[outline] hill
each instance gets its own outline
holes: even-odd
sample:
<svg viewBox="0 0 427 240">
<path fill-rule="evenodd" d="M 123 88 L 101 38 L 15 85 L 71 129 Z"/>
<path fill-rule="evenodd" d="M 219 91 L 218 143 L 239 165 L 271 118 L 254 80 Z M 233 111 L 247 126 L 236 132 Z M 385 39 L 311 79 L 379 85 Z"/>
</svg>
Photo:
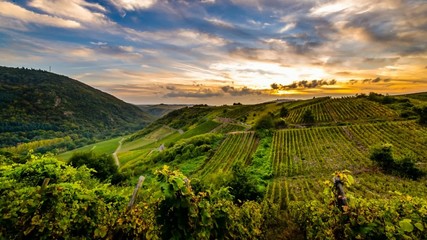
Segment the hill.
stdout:
<svg viewBox="0 0 427 240">
<path fill-rule="evenodd" d="M 185 173 L 199 176 L 202 171 L 202 176 L 211 175 L 208 170 L 202 168 L 210 165 L 209 159 L 215 159 L 222 155 L 221 161 L 228 161 L 230 166 L 235 160 L 228 160 L 225 156 L 237 154 L 237 158 L 240 153 L 231 151 L 241 151 L 242 147 L 232 147 L 228 135 L 232 133 L 238 135 L 252 132 L 259 121 L 266 116 L 271 118 L 273 131 L 292 131 L 299 134 L 298 130 L 308 126 L 312 129 L 327 127 L 354 126 L 365 126 L 388 122 L 405 122 L 415 118 L 412 101 L 419 101 L 403 96 L 392 97 L 396 100 L 386 104 L 369 96 L 357 96 L 341 98 L 317 98 L 306 100 L 284 102 L 280 101 L 251 105 L 214 106 L 196 105 L 191 107 L 187 106 L 168 113 L 145 128 L 126 137 L 118 156 L 122 163 L 121 167 L 124 172 L 130 170 L 133 174 L 149 172 L 162 165 L 149 163 L 153 157 L 159 153 L 159 148 L 170 149 L 179 143 L 189 141 L 193 137 L 205 134 L 219 134 L 224 136 L 224 145 L 218 149 L 211 149 L 214 154 L 201 160 L 199 159 L 189 166 L 185 166 Z M 254 136 L 251 146 L 240 154 L 250 154 L 249 158 L 253 157 L 254 151 L 260 142 L 271 141 L 267 144 L 272 144 L 272 139 L 266 140 L 261 136 Z M 314 117 L 314 122 L 308 124 L 304 122 L 302 115 L 307 110 L 311 111 Z M 367 158 L 369 147 L 375 143 L 362 145 L 358 142 L 352 142 L 351 147 L 358 147 L 363 146 L 363 155 Z M 287 115 L 281 117 L 281 111 L 284 107 L 288 111 Z M 243 144 L 245 137 L 235 141 L 237 145 Z M 192 161 L 190 160 L 178 163 L 176 167 L 180 168 L 181 165 Z M 337 128 L 343 131 L 352 132 L 347 128 Z M 411 112 L 411 114 L 402 116 L 401 112 Z M 400 149 L 400 142 L 392 141 Z M 390 128 L 381 131 L 392 131 Z M 144 168 L 136 167 L 143 164 Z M 383 142 L 390 142 L 386 138 Z M 225 152 L 219 153 L 222 148 Z M 345 141 L 350 141 L 349 136 Z M 71 156 L 69 153 L 63 156 Z M 173 160 L 168 164 L 174 164 Z M 424 139 L 420 137 L 417 141 Z M 294 136 L 299 138 L 304 136 Z M 103 143 L 99 143 L 101 148 Z"/>
<path fill-rule="evenodd" d="M 102 219 L 89 221 L 93 225 L 105 224 L 102 229 L 88 230 L 86 235 L 107 234 L 105 238 L 160 238 L 167 232 L 178 238 L 225 239 L 424 239 L 427 234 L 427 184 L 427 128 L 418 121 L 418 110 L 426 106 L 425 93 L 413 95 L 389 96 L 373 94 L 339 98 L 326 97 L 287 102 L 278 101 L 252 105 L 215 106 L 197 105 L 172 111 L 135 133 L 86 146 L 57 156 L 62 162 L 46 159 L 10 167 L 3 167 L 8 173 L 3 174 L 4 186 L 21 199 L 29 200 L 14 208 L 3 208 L 26 213 L 32 209 L 33 199 L 44 187 L 28 187 L 25 171 L 41 168 L 38 180 L 39 186 L 49 171 L 45 164 L 63 165 L 75 152 L 87 151 L 118 156 L 121 186 L 94 186 L 93 180 L 81 179 L 90 175 L 82 172 L 65 184 L 52 182 L 50 190 L 66 188 L 67 193 L 78 193 L 70 205 L 68 196 L 58 200 L 54 206 L 85 207 L 89 199 L 99 211 L 80 211 L 84 219 Z M 24 225 L 31 232 L 37 221 L 21 221 L 13 219 L 4 221 L 14 234 L 24 227 L 12 227 Z M 146 178 L 133 207 L 127 207 L 133 188 L 142 174 Z M 57 223 L 57 215 L 44 218 L 44 225 Z M 182 236 L 170 230 L 171 223 L 173 228 L 182 230 Z M 340 185 L 344 186 L 345 196 L 337 191 Z M 72 229 L 83 224 L 59 226 Z M 106 203 L 118 206 L 105 210 Z M 67 170 L 72 172 L 88 170 L 83 168 Z M 34 215 L 27 213 L 24 219 L 31 219 Z M 78 231 L 69 230 L 63 234 L 74 234 Z M 37 210 L 37 214 L 44 216 L 45 212 Z M 51 199 L 48 191 L 44 198 Z M 82 185 L 67 183 L 75 181 Z M 13 160 L 3 158 L 4 162 Z"/>
<path fill-rule="evenodd" d="M 82 145 L 86 142 L 127 133 L 143 127 L 153 119 L 136 106 L 124 102 L 108 94 L 77 81 L 67 77 L 44 71 L 36 70 L 0 67 L 0 115 L 0 147 L 10 146 L 31 141 L 58 137 L 71 136 L 78 144 Z"/>
<path fill-rule="evenodd" d="M 178 109 L 190 106 L 192 105 L 169 104 L 158 104 L 156 105 L 138 105 L 138 106 L 140 109 L 156 118 L 158 118 L 162 117 L 168 113 Z"/>
</svg>

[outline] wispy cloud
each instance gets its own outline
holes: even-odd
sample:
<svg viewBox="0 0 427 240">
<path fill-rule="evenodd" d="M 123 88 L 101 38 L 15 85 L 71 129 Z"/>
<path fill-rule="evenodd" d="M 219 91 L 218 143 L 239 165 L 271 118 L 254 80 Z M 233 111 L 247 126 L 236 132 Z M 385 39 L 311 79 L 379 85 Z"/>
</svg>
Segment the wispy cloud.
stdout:
<svg viewBox="0 0 427 240">
<path fill-rule="evenodd" d="M 0 4 L 0 15 L 10 18 L 19 20 L 20 21 L 26 23 L 38 24 L 55 27 L 68 28 L 80 28 L 81 24 L 73 20 L 65 19 L 59 17 L 33 12 L 13 3 L 9 2 L 2 1 Z"/>
<path fill-rule="evenodd" d="M 80 23 L 99 25 L 104 25 L 109 21 L 105 14 L 107 9 L 101 5 L 96 3 L 91 3 L 84 0 L 33 0 L 28 3 L 29 7 L 30 6 L 38 9 L 46 13 L 51 15 L 68 19 L 76 21 Z"/>
<path fill-rule="evenodd" d="M 110 0 L 112 4 L 114 4 L 118 9 L 123 10 L 134 11 L 136 10 L 149 8 L 154 5 L 157 1 L 158 0 Z"/>
<path fill-rule="evenodd" d="M 195 99 L 202 98 L 206 98 L 219 97 L 223 95 L 221 92 L 215 92 L 212 90 L 208 88 L 207 88 L 196 91 L 183 91 L 175 90 L 171 92 L 164 95 L 163 97 L 166 98 L 197 98 Z"/>
<path fill-rule="evenodd" d="M 24 1 L 0 1 L 0 64 L 12 66 L 49 66 L 63 74 L 75 76 L 80 80 L 133 102 L 155 101 L 206 102 L 224 103 L 228 101 L 254 102 L 273 99 L 283 95 L 301 96 L 350 94 L 356 92 L 389 91 L 394 93 L 416 89 L 426 89 L 425 80 L 427 52 L 427 2 L 420 0 L 403 1 L 395 0 L 361 0 L 356 2 L 351 0 L 313 1 L 287 0 L 208 0 L 186 1 L 144 0 L 28 0 Z M 276 89 L 270 89 L 273 83 L 277 84 Z"/>
</svg>

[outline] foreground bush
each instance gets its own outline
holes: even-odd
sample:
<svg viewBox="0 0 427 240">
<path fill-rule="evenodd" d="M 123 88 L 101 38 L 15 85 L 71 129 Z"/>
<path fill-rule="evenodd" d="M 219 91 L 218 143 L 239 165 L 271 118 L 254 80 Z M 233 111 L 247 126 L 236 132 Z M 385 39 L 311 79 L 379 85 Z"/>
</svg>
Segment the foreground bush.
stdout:
<svg viewBox="0 0 427 240">
<path fill-rule="evenodd" d="M 404 196 L 399 193 L 394 197 L 390 199 L 367 199 L 350 197 L 348 201 L 349 205 L 342 209 L 336 206 L 336 200 L 332 197 L 330 189 L 333 184 L 327 180 L 328 188 L 325 189 L 325 202 L 318 201 L 300 202 L 290 205 L 289 211 L 295 222 L 303 231 L 306 239 L 424 239 L 427 234 L 427 202 L 425 199 L 408 196 Z"/>
<path fill-rule="evenodd" d="M 151 197 L 138 202 L 133 207 L 128 205 L 133 188 L 115 187 L 102 183 L 91 176 L 92 170 L 84 166 L 76 168 L 59 161 L 51 156 L 31 157 L 28 162 L 22 164 L 0 165 L 0 172 L 0 239 L 171 239 L 260 239 L 274 218 L 272 211 L 273 205 L 263 205 L 257 202 L 247 201 L 241 206 L 235 205 L 229 192 L 226 187 L 214 192 L 204 192 L 194 193 L 188 179 L 178 171 L 172 171 L 165 167 L 156 172 L 158 183 L 162 191 L 146 190 L 155 193 Z"/>
</svg>

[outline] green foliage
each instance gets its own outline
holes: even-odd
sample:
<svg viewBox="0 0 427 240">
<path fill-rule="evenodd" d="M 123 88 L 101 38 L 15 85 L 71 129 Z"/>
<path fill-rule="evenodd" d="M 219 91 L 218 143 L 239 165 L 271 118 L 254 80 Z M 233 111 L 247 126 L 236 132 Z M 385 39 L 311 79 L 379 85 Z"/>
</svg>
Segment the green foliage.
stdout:
<svg viewBox="0 0 427 240">
<path fill-rule="evenodd" d="M 241 203 L 247 201 L 258 201 L 262 199 L 264 195 L 264 191 L 260 190 L 258 186 L 259 182 L 255 176 L 250 173 L 249 169 L 245 168 L 242 164 L 234 164 L 232 168 L 232 177 L 228 184 L 230 188 L 230 192 L 234 197 L 234 201 L 237 203 Z"/>
<path fill-rule="evenodd" d="M 273 118 L 270 114 L 266 114 L 268 115 L 265 115 L 260 118 L 259 118 L 254 127 L 257 130 L 266 129 L 270 129 L 274 128 L 274 125 Z"/>
<path fill-rule="evenodd" d="M 415 162 L 416 164 L 416 156 L 408 154 L 406 154 L 395 162 L 396 170 L 401 176 L 413 179 L 418 179 L 425 175 L 425 173 L 416 167 Z"/>
<path fill-rule="evenodd" d="M 156 172 L 158 179 L 162 184 L 162 191 L 164 195 L 156 210 L 156 221 L 160 228 L 160 237 L 163 239 L 257 239 L 261 237 L 263 224 L 265 220 L 264 216 L 261 211 L 261 205 L 255 202 L 249 201 L 239 207 L 233 204 L 227 189 L 221 189 L 211 194 L 208 192 L 199 192 L 196 196 L 191 187 L 190 180 L 177 171 L 172 171 L 166 166 Z"/>
<path fill-rule="evenodd" d="M 403 196 L 399 193 L 391 199 L 365 199 L 352 197 L 349 201 L 349 205 L 342 211 L 334 204 L 329 203 L 335 201 L 334 196 L 329 191 L 325 191 L 325 197 L 326 201 L 322 202 L 317 200 L 304 202 L 300 202 L 290 205 L 289 211 L 291 215 L 296 222 L 304 231 L 305 239 L 422 239 L 427 233 L 424 227 L 427 223 L 427 203 L 425 199 L 408 196 Z M 339 174 L 341 178 L 346 186 L 350 186 L 354 181 L 351 175 L 340 172 L 333 175 Z M 329 188 L 334 184 L 330 181 L 326 181 Z"/>
<path fill-rule="evenodd" d="M 387 171 L 388 171 L 394 168 L 394 161 L 392 153 L 392 145 L 390 144 L 383 144 L 380 146 L 376 146 L 371 149 L 370 159 L 378 164 L 378 166 Z"/>
<path fill-rule="evenodd" d="M 283 129 L 287 127 L 287 122 L 286 124 L 285 120 L 281 119 L 278 119 L 274 121 L 274 125 L 276 129 Z"/>
<path fill-rule="evenodd" d="M 79 167 L 84 165 L 95 170 L 93 173 L 93 176 L 103 181 L 110 179 L 114 176 L 118 174 L 118 170 L 113 158 L 111 155 L 104 154 L 98 155 L 90 151 L 88 152 L 78 152 L 73 154 L 69 161 L 69 164 L 74 167 Z M 117 181 L 118 177 L 117 175 L 114 180 Z"/>
<path fill-rule="evenodd" d="M 61 138 L 75 133 L 75 139 L 84 139 L 91 141 L 129 132 L 140 128 L 147 124 L 152 118 L 135 106 L 124 102 L 112 96 L 72 79 L 45 71 L 13 68 L 0 67 L 0 106 L 1 110 L 0 115 L 0 147 L 15 146 L 19 143 L 33 142 L 43 139 Z M 76 147 L 68 144 L 63 146 L 69 148 Z"/>
<path fill-rule="evenodd" d="M 109 234 L 106 238 L 110 239 L 159 239 L 159 230 L 155 220 L 155 214 L 156 204 L 152 202 L 151 203 L 141 202 L 126 211 L 119 211 L 117 218 L 113 225 L 109 230 Z"/>
<path fill-rule="evenodd" d="M 300 226 L 305 230 L 305 239 L 422 239 L 427 233 L 424 227 L 426 224 L 427 211 L 425 199 L 417 198 L 413 198 L 409 196 L 402 196 L 389 199 L 371 199 L 353 198 L 350 202 L 349 206 L 343 213 L 333 205 L 329 205 L 318 201 L 302 202 L 291 206 L 291 210 L 292 215 Z"/>
<path fill-rule="evenodd" d="M 33 239 L 62 238 L 66 239 L 75 238 L 106 238 L 108 231 L 112 226 L 118 212 L 127 200 L 117 192 L 112 190 L 105 185 L 101 185 L 90 178 L 90 169 L 83 167 L 76 169 L 63 163 L 50 156 L 32 156 L 27 163 L 0 167 L 0 210 L 2 214 L 0 221 L 0 238 L 15 239 Z M 42 185 L 45 179 L 51 179 L 47 184 Z"/>
<path fill-rule="evenodd" d="M 23 143 L 13 147 L 9 147 L 3 148 L 3 150 L 11 153 L 18 154 L 24 154 L 28 152 L 29 150 L 33 150 L 36 152 L 45 153 L 49 150 L 55 150 L 56 148 L 60 148 L 67 145 L 72 143 L 72 141 L 71 137 L 67 136 L 62 138 L 47 139 L 34 141 L 26 143 Z"/>
<path fill-rule="evenodd" d="M 415 111 L 419 116 L 419 118 L 418 122 L 423 125 L 426 125 L 427 123 L 427 106 L 425 106 L 421 108 L 416 108 Z"/>
<path fill-rule="evenodd" d="M 181 140 L 171 147 L 167 149 L 160 152 L 152 157 L 151 160 L 156 163 L 159 162 L 166 163 L 174 161 L 180 162 L 202 156 L 208 156 L 213 155 L 213 149 L 215 145 L 217 145 L 222 138 L 222 135 L 216 134 L 206 134 L 202 135 L 198 135 L 194 137 L 186 139 Z"/>
<path fill-rule="evenodd" d="M 302 119 L 303 123 L 309 124 L 313 124 L 315 121 L 313 113 L 311 109 L 306 109 L 308 110 L 305 110 L 302 116 Z"/>
<path fill-rule="evenodd" d="M 399 159 L 395 159 L 392 152 L 392 144 L 384 144 L 380 146 L 374 146 L 371 150 L 370 159 L 378 164 L 378 166 L 387 172 L 406 177 L 414 179 L 418 179 L 425 174 L 415 166 L 415 156 L 407 154 L 403 156 L 403 157 Z"/>
<path fill-rule="evenodd" d="M 259 143 L 258 147 L 255 152 L 252 156 L 252 160 L 250 165 L 249 168 L 249 172 L 254 176 L 259 179 L 263 180 L 267 180 L 273 177 L 272 167 L 272 163 L 269 158 L 270 158 L 271 153 L 272 149 L 271 142 L 272 144 L 272 138 L 271 134 L 260 138 L 261 139 Z"/>
<path fill-rule="evenodd" d="M 284 118 L 288 116 L 289 115 L 289 111 L 288 108 L 287 108 L 283 106 L 282 106 L 280 110 L 279 116 L 282 118 Z"/>
<path fill-rule="evenodd" d="M 426 236 L 427 232 L 425 227 L 427 223 L 427 203 L 424 199 L 407 196 L 403 196 L 390 199 L 368 199 L 354 198 L 350 203 L 348 210 L 342 213 L 335 207 L 317 201 L 313 201 L 306 203 L 301 203 L 291 206 L 291 211 L 298 224 L 304 228 L 307 239 L 422 239 Z"/>
</svg>

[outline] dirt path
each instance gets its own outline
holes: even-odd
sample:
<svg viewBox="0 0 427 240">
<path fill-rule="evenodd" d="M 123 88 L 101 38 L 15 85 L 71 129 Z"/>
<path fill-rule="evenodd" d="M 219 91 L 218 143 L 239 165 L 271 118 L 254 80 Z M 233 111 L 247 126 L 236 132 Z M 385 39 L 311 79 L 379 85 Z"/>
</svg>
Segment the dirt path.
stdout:
<svg viewBox="0 0 427 240">
<path fill-rule="evenodd" d="M 120 164 L 117 154 L 120 150 L 122 146 L 122 143 L 124 139 L 123 137 L 119 142 L 119 145 L 113 154 L 113 157 L 118 168 L 120 168 Z"/>
</svg>

